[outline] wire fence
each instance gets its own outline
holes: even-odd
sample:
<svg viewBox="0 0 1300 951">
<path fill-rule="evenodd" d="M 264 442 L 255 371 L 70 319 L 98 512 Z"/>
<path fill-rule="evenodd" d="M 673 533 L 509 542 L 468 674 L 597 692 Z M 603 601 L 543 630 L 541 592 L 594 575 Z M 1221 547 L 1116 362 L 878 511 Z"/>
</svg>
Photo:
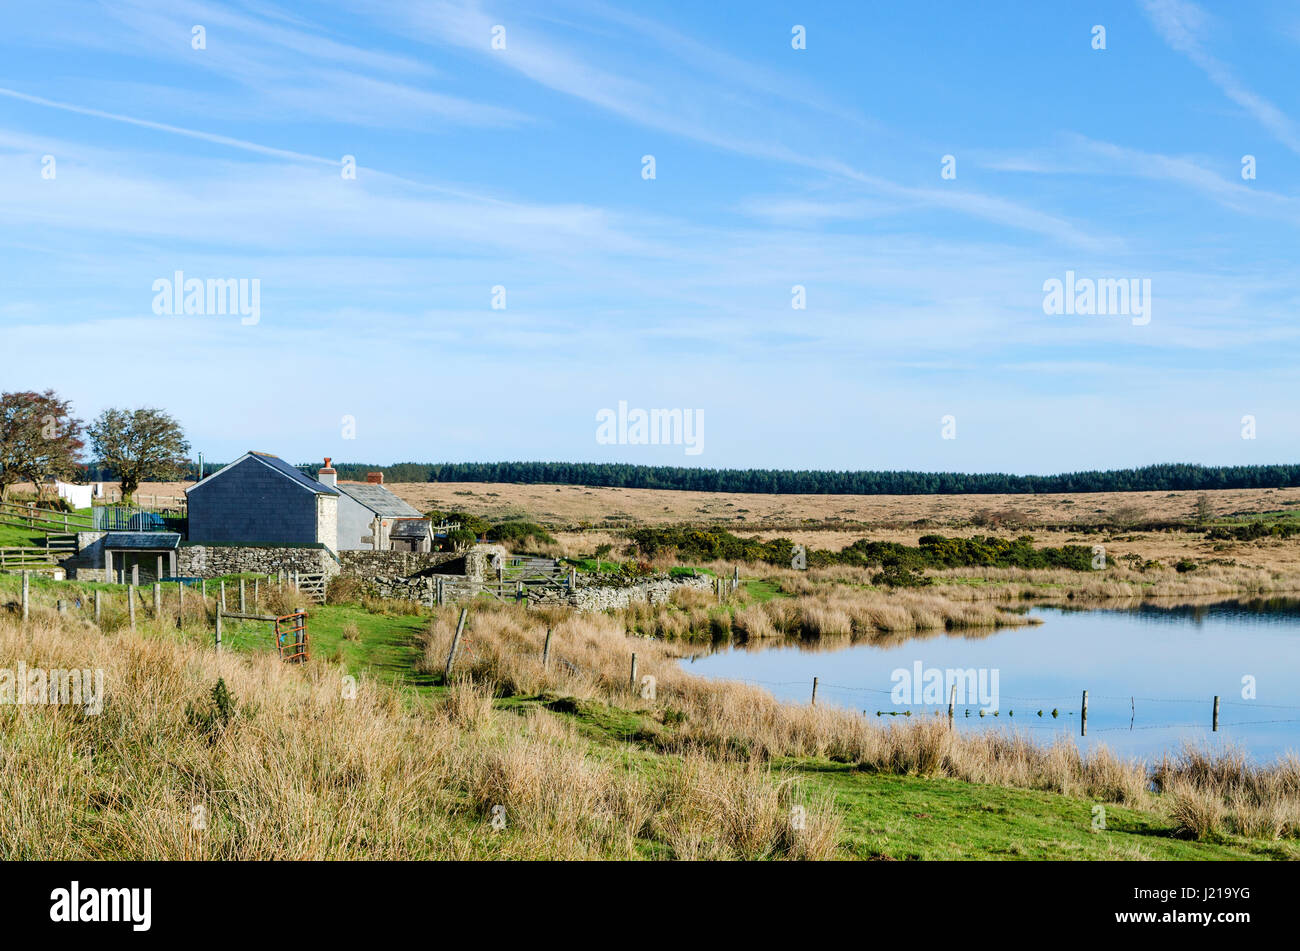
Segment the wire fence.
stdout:
<svg viewBox="0 0 1300 951">
<path fill-rule="evenodd" d="M 1249 700 L 1231 701 L 1216 697 L 1145 697 L 1134 695 L 1090 695 L 1087 719 L 1094 721 L 1088 733 L 1130 732 L 1150 730 L 1190 729 L 1218 729 L 1285 724 L 1300 724 L 1300 704 L 1261 703 Z M 1081 692 L 1067 696 L 1027 696 L 998 693 L 992 704 L 964 702 L 953 705 L 953 716 L 962 720 L 983 720 L 988 725 L 1003 723 L 1022 729 L 1060 731 L 1072 721 L 1076 730 L 1084 717 Z M 862 709 L 861 703 L 875 696 L 894 702 L 895 690 L 815 681 L 773 681 L 751 678 L 728 678 L 751 685 L 772 688 L 800 687 L 811 690 L 810 697 L 820 696 L 829 691 L 852 695 L 864 715 L 880 717 L 942 716 L 949 712 L 949 701 L 903 705 L 899 708 Z M 1145 722 L 1147 712 L 1138 706 L 1147 704 L 1177 704 L 1194 706 L 1206 711 L 1204 718 L 1193 721 Z M 1215 705 L 1219 708 L 1295 711 L 1297 716 L 1239 720 L 1215 715 Z M 1117 717 L 1130 721 L 1121 725 L 1095 725 L 1098 720 L 1111 721 Z M 1097 702 L 1125 704 L 1121 709 L 1098 707 Z M 1049 717 L 1056 722 L 1039 724 L 1031 721 Z M 1033 705 L 1027 708 L 1016 708 L 1017 703 Z"/>
</svg>

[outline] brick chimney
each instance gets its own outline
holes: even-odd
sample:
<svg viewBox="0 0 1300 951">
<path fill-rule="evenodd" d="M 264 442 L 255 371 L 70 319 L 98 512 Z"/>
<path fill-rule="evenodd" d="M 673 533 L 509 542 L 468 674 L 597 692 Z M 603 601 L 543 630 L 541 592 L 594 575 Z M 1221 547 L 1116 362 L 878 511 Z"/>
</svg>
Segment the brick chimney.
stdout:
<svg viewBox="0 0 1300 951">
<path fill-rule="evenodd" d="M 331 457 L 324 457 L 324 467 L 319 470 L 318 477 L 318 481 L 326 485 L 333 486 L 337 486 L 337 472 L 331 465 Z"/>
<path fill-rule="evenodd" d="M 376 484 L 383 485 L 384 479 L 382 471 L 375 472 L 367 472 L 366 482 L 369 484 Z"/>
</svg>

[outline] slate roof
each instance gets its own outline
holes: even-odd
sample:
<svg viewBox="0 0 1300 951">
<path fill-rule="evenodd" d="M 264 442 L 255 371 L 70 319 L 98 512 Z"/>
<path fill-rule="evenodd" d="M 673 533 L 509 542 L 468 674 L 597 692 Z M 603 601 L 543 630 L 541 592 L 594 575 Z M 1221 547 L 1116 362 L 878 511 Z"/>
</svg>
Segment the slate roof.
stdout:
<svg viewBox="0 0 1300 951">
<path fill-rule="evenodd" d="M 268 453 L 250 450 L 246 452 L 237 459 L 184 490 L 186 494 L 214 479 L 244 460 L 251 457 L 284 475 L 297 484 L 317 494 L 338 495 L 337 491 L 329 486 L 319 482 L 278 457 Z"/>
<path fill-rule="evenodd" d="M 423 518 L 422 513 L 387 490 L 383 485 L 375 483 L 338 483 L 337 489 L 381 517 L 406 517 Z"/>
<path fill-rule="evenodd" d="M 104 548 L 119 550 L 169 550 L 178 548 L 180 540 L 180 533 L 152 532 L 108 532 L 102 542 Z"/>
<path fill-rule="evenodd" d="M 390 537 L 397 538 L 425 538 L 429 533 L 429 523 L 428 519 L 401 518 L 396 520 L 390 532 Z"/>
</svg>

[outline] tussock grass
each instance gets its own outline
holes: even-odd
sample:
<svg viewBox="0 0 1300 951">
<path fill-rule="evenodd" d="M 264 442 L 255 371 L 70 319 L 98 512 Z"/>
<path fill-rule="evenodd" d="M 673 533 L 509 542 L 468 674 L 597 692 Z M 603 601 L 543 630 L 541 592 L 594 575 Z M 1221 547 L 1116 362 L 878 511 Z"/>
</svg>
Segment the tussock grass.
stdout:
<svg viewBox="0 0 1300 951">
<path fill-rule="evenodd" d="M 699 754 L 657 759 L 655 768 L 633 770 L 577 741 L 570 726 L 541 711 L 524 718 L 494 709 L 497 677 L 462 675 L 442 699 L 413 701 L 393 687 L 361 677 L 351 698 L 343 669 L 326 663 L 283 665 L 271 652 L 215 654 L 207 645 L 206 629 L 175 630 L 174 621 L 140 622 L 136 632 L 106 633 L 75 617 L 44 615 L 26 624 L 0 616 L 0 667 L 103 668 L 108 697 L 99 716 L 73 706 L 0 705 L 0 859 L 205 859 L 624 858 L 638 856 L 737 858 L 826 858 L 834 852 L 839 821 L 830 808 L 810 802 L 805 829 L 792 828 L 789 785 L 766 763 L 717 762 Z M 517 655 L 507 646 L 527 630 L 502 611 L 491 634 L 500 655 L 480 643 L 492 614 L 480 619 L 478 670 L 507 674 Z M 234 714 L 220 730 L 200 731 L 186 709 L 204 706 L 218 677 L 234 696 Z"/>
</svg>

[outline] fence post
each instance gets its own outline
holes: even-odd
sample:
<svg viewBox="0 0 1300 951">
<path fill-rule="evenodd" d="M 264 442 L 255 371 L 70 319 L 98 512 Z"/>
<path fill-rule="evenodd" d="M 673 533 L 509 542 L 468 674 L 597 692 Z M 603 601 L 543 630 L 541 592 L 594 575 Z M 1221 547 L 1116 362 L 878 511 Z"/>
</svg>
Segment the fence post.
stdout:
<svg viewBox="0 0 1300 951">
<path fill-rule="evenodd" d="M 524 594 L 524 587 L 522 581 L 517 581 L 516 586 L 516 601 L 517 603 L 523 600 Z"/>
<path fill-rule="evenodd" d="M 131 584 L 137 586 L 139 583 L 139 565 L 138 562 L 132 566 L 131 577 Z"/>
<path fill-rule="evenodd" d="M 637 679 L 637 656 L 634 651 L 631 656 L 630 676 L 629 685 L 632 690 L 635 690 Z"/>
<path fill-rule="evenodd" d="M 218 604 L 215 617 L 215 648 L 217 652 L 221 652 L 222 638 L 222 620 L 223 608 Z"/>
<path fill-rule="evenodd" d="M 97 627 L 101 624 L 102 612 L 102 593 L 98 588 L 94 592 L 94 622 Z"/>
<path fill-rule="evenodd" d="M 451 645 L 444 672 L 444 683 L 449 684 L 452 669 L 460 638 L 466 623 L 468 610 L 463 608 L 460 614 L 456 631 Z"/>
<path fill-rule="evenodd" d="M 1212 731 L 1217 733 L 1219 724 L 1220 697 L 1215 694 L 1213 701 L 1213 708 Z"/>
<path fill-rule="evenodd" d="M 738 590 L 739 584 L 739 571 L 738 566 L 734 566 L 733 568 L 732 591 L 734 592 Z"/>
<path fill-rule="evenodd" d="M 206 579 L 201 579 L 200 588 L 201 599 L 204 601 L 206 607 Z"/>
<path fill-rule="evenodd" d="M 543 669 L 547 671 L 549 663 L 549 657 L 553 628 L 548 626 L 543 650 L 542 661 Z"/>
<path fill-rule="evenodd" d="M 568 585 L 569 591 L 571 592 L 576 589 L 576 568 L 570 568 L 569 574 Z"/>
<path fill-rule="evenodd" d="M 160 582 L 155 582 L 153 586 L 153 617 L 156 619 L 160 617 L 161 613 L 162 591 Z"/>
<path fill-rule="evenodd" d="M 300 592 L 300 572 L 294 569 L 292 582 L 293 584 L 293 589 L 296 593 Z"/>
<path fill-rule="evenodd" d="M 253 597 L 254 609 L 257 610 L 258 608 L 260 596 L 260 579 L 254 577 Z"/>
<path fill-rule="evenodd" d="M 953 729 L 955 710 L 956 684 L 954 683 L 951 688 L 950 695 L 950 700 L 948 708 L 948 716 L 949 728 Z"/>
<path fill-rule="evenodd" d="M 811 701 L 811 705 L 815 707 L 817 690 L 819 680 L 818 676 L 813 678 Z"/>
<path fill-rule="evenodd" d="M 226 610 L 226 600 L 225 583 L 223 578 L 219 583 L 219 603 L 222 611 Z"/>
<path fill-rule="evenodd" d="M 1081 735 L 1086 737 L 1087 733 L 1088 696 L 1088 691 L 1084 690 L 1082 693 L 1081 718 Z"/>
<path fill-rule="evenodd" d="M 21 597 L 21 603 L 22 621 L 28 621 L 30 614 L 30 573 L 26 570 L 22 570 Z"/>
<path fill-rule="evenodd" d="M 128 587 L 129 616 L 131 630 L 135 630 L 136 626 L 136 612 L 135 599 L 136 585 L 132 582 Z"/>
<path fill-rule="evenodd" d="M 444 579 L 438 578 L 436 581 L 436 593 L 437 603 L 440 607 L 445 604 L 445 588 Z"/>
<path fill-rule="evenodd" d="M 183 626 L 184 600 L 184 591 L 186 586 L 184 582 L 178 582 L 178 627 Z"/>
<path fill-rule="evenodd" d="M 247 613 L 246 596 L 246 583 L 245 579 L 241 577 L 239 580 L 239 605 L 240 613 Z"/>
</svg>

